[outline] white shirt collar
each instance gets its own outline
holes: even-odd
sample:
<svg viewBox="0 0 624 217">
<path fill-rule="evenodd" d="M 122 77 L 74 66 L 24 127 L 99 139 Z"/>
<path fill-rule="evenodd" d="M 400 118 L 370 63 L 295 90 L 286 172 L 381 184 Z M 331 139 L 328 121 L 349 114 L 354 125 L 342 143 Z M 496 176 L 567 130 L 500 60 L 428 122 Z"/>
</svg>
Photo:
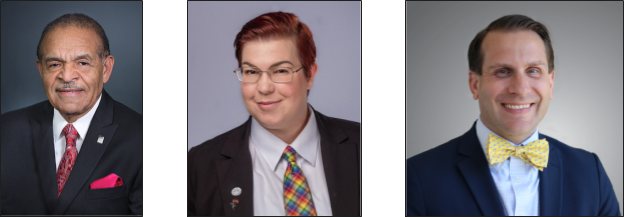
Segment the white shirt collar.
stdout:
<svg viewBox="0 0 624 217">
<path fill-rule="evenodd" d="M 289 145 L 260 125 L 255 118 L 252 118 L 251 133 L 251 139 L 259 152 L 267 162 L 269 166 L 275 170 L 277 167 L 278 163 L 282 158 L 283 151 Z M 308 107 L 310 114 L 309 120 L 304 128 L 290 146 L 294 148 L 299 155 L 314 166 L 315 166 L 318 147 L 320 143 L 320 137 L 314 112 L 310 107 Z"/>
<path fill-rule="evenodd" d="M 95 112 L 99 105 L 101 98 L 102 94 L 101 93 L 96 103 L 88 112 L 88 113 L 78 119 L 72 124 L 78 132 L 80 138 L 85 138 L 87 132 Z M 59 111 L 54 107 L 53 126 L 53 133 L 55 142 L 60 139 L 63 139 L 62 130 L 68 123 L 61 115 Z"/>
</svg>

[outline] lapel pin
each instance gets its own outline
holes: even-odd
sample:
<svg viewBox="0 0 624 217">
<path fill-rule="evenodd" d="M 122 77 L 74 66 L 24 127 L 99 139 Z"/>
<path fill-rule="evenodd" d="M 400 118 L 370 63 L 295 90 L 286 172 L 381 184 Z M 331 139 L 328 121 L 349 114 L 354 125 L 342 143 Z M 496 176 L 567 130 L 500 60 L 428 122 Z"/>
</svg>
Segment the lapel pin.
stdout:
<svg viewBox="0 0 624 217">
<path fill-rule="evenodd" d="M 234 198 L 236 199 L 233 199 L 232 203 L 229 204 L 231 205 L 233 210 L 235 210 L 236 205 L 239 203 L 238 199 Z"/>
<path fill-rule="evenodd" d="M 238 196 L 240 195 L 242 191 L 240 187 L 237 187 L 233 188 L 231 192 L 233 196 Z"/>
<path fill-rule="evenodd" d="M 102 144 L 104 140 L 104 136 L 100 135 L 97 141 L 97 143 Z"/>
</svg>

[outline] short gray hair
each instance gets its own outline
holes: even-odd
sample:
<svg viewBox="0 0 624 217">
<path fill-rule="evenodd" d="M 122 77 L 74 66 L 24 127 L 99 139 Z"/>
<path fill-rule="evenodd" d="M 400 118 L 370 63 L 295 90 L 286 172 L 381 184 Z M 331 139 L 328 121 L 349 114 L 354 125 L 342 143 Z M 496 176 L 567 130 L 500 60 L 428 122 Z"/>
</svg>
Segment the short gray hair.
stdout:
<svg viewBox="0 0 624 217">
<path fill-rule="evenodd" d="M 43 31 L 37 47 L 37 57 L 39 61 L 42 61 L 41 45 L 44 38 L 50 31 L 58 27 L 63 27 L 72 26 L 80 28 L 93 30 L 100 38 L 101 46 L 98 48 L 97 53 L 101 60 L 110 55 L 109 43 L 105 33 L 103 29 L 98 22 L 93 19 L 85 14 L 77 13 L 71 14 L 65 14 L 59 17 L 51 22 L 45 27 Z"/>
</svg>

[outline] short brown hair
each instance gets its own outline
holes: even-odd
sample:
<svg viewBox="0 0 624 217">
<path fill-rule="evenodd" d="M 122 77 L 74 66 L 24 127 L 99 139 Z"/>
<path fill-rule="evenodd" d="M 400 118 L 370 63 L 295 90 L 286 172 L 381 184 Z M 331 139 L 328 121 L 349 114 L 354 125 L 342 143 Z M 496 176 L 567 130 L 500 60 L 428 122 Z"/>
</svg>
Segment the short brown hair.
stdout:
<svg viewBox="0 0 624 217">
<path fill-rule="evenodd" d="M 470 70 L 475 71 L 478 75 L 482 75 L 483 59 L 484 57 L 481 46 L 484 39 L 487 33 L 494 30 L 511 31 L 529 30 L 538 34 L 543 41 L 546 49 L 546 55 L 548 63 L 548 72 L 550 73 L 554 68 L 554 53 L 551 40 L 547 29 L 543 24 L 523 15 L 506 15 L 490 23 L 488 27 L 478 33 L 472 41 L 469 47 L 468 56 Z"/>
<path fill-rule="evenodd" d="M 299 55 L 299 59 L 304 69 L 304 73 L 308 79 L 311 73 L 307 73 L 315 62 L 316 54 L 316 49 L 312 34 L 307 25 L 302 22 L 300 22 L 297 16 L 291 13 L 277 12 L 263 14 L 251 20 L 245 24 L 237 35 L 234 44 L 236 50 L 235 54 L 240 68 L 242 59 L 242 50 L 245 42 L 257 39 L 268 39 L 282 37 L 294 37 Z"/>
</svg>

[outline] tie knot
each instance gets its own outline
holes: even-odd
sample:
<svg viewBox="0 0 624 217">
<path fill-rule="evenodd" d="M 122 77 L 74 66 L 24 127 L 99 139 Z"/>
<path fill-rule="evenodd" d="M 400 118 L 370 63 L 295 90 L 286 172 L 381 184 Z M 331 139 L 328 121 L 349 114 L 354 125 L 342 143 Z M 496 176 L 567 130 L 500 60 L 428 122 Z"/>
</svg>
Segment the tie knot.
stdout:
<svg viewBox="0 0 624 217">
<path fill-rule="evenodd" d="M 287 146 L 283 153 L 283 157 L 289 162 L 296 162 L 296 156 L 295 158 L 296 153 L 295 149 L 290 146 Z"/>
<path fill-rule="evenodd" d="M 72 124 L 68 124 L 63 128 L 62 133 L 66 139 L 66 146 L 75 146 L 75 143 L 78 137 L 78 133 Z"/>
</svg>

